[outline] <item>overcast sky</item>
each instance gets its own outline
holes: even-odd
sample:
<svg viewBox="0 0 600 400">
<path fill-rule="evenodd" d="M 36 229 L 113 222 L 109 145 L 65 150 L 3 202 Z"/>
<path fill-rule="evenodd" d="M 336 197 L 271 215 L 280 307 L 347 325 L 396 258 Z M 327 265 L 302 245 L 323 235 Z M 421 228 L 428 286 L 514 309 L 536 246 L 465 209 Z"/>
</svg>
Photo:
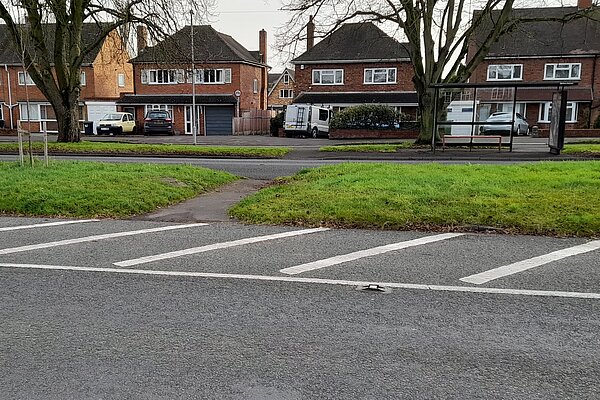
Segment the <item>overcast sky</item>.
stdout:
<svg viewBox="0 0 600 400">
<path fill-rule="evenodd" d="M 231 36 L 249 50 L 258 50 L 259 46 L 258 41 L 259 31 L 264 28 L 267 32 L 268 44 L 268 62 L 273 68 L 271 72 L 281 72 L 284 67 L 282 63 L 278 58 L 273 47 L 275 40 L 275 34 L 277 29 L 287 18 L 287 14 L 281 11 L 277 11 L 281 8 L 281 0 L 218 0 L 216 13 L 212 18 L 211 25 L 218 31 L 227 34 Z"/>
<path fill-rule="evenodd" d="M 279 57 L 274 47 L 276 33 L 278 28 L 287 21 L 289 15 L 285 12 L 279 10 L 282 6 L 282 0 L 217 0 L 217 8 L 214 15 L 209 23 L 217 30 L 231 36 L 249 50 L 258 50 L 258 32 L 264 28 L 268 34 L 268 63 L 272 68 L 272 72 L 281 72 L 285 66 L 285 60 Z M 562 5 L 571 6 L 577 4 L 577 0 L 517 0 L 518 6 L 534 7 L 536 3 L 544 6 L 558 6 Z M 304 50 L 304 44 L 300 44 L 299 49 Z M 474 7 L 478 0 L 473 0 Z M 388 34 L 394 34 L 391 30 Z"/>
</svg>

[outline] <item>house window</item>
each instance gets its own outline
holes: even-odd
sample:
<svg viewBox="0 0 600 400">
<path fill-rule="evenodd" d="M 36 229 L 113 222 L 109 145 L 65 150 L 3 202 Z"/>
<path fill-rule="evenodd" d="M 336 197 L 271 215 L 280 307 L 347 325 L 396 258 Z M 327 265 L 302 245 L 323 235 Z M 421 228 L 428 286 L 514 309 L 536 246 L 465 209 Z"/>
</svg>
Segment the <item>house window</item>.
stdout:
<svg viewBox="0 0 600 400">
<path fill-rule="evenodd" d="M 178 70 L 160 70 L 147 70 L 147 82 L 150 84 L 174 84 L 178 82 Z M 144 83 L 143 80 L 144 80 L 142 75 L 142 83 Z"/>
<path fill-rule="evenodd" d="M 121 87 L 125 87 L 125 74 L 121 73 L 119 73 L 118 76 L 118 86 Z"/>
<path fill-rule="evenodd" d="M 496 106 L 496 112 L 504 112 L 511 113 L 512 115 L 513 110 L 513 106 L 512 102 L 510 103 L 498 103 Z M 517 103 L 516 106 L 516 113 L 520 114 L 524 116 L 526 115 L 526 103 Z"/>
<path fill-rule="evenodd" d="M 27 72 L 18 72 L 18 81 L 19 85 L 23 85 L 24 86 L 25 84 L 30 85 L 35 85 L 29 73 Z"/>
<path fill-rule="evenodd" d="M 39 104 L 30 104 L 27 107 L 27 103 L 19 103 L 20 117 L 21 121 L 37 121 L 40 119 Z"/>
<path fill-rule="evenodd" d="M 253 81 L 253 93 L 258 93 L 258 81 L 259 80 L 255 79 Z"/>
<path fill-rule="evenodd" d="M 280 92 L 280 98 L 285 98 L 285 99 L 289 98 L 293 98 L 293 90 L 289 89 L 281 89 Z"/>
<path fill-rule="evenodd" d="M 199 84 L 222 84 L 231 83 L 231 69 L 194 69 L 194 74 L 195 76 L 194 83 Z M 192 70 L 187 70 L 186 75 L 186 79 L 187 83 L 192 83 Z"/>
<path fill-rule="evenodd" d="M 551 119 L 552 102 L 548 102 L 546 103 L 540 103 L 540 111 L 539 122 L 549 123 Z M 575 102 L 567 102 L 565 122 L 572 123 L 577 122 L 577 108 Z"/>
<path fill-rule="evenodd" d="M 220 84 L 224 83 L 224 77 L 223 70 L 221 69 L 212 69 L 208 70 L 203 70 L 202 73 L 202 83 L 209 84 Z"/>
<path fill-rule="evenodd" d="M 312 83 L 318 85 L 343 85 L 343 69 L 337 69 L 335 70 L 313 70 L 312 74 L 313 80 L 312 78 Z"/>
<path fill-rule="evenodd" d="M 173 117 L 173 106 L 169 105 L 159 104 L 150 104 L 145 106 L 145 114 L 146 114 L 150 111 L 157 110 L 161 110 L 168 111 L 172 119 Z"/>
<path fill-rule="evenodd" d="M 289 85 L 289 74 L 285 73 L 283 76 L 283 83 L 287 85 L 288 83 Z"/>
<path fill-rule="evenodd" d="M 364 84 L 385 84 L 396 83 L 396 76 L 397 68 L 379 68 L 375 69 L 364 69 Z"/>
<path fill-rule="evenodd" d="M 545 69 L 544 80 L 555 80 L 576 79 L 580 79 L 581 69 L 581 63 L 569 63 L 567 64 L 546 64 Z"/>
<path fill-rule="evenodd" d="M 80 74 L 80 85 L 82 86 L 86 86 L 86 72 L 82 71 Z"/>
<path fill-rule="evenodd" d="M 56 116 L 54 112 L 54 110 L 50 104 L 40 104 L 39 107 L 39 115 L 41 120 L 56 120 Z"/>
<path fill-rule="evenodd" d="M 504 64 L 502 65 L 489 65 L 488 68 L 487 80 L 490 81 L 517 80 L 522 80 L 523 64 Z"/>
</svg>

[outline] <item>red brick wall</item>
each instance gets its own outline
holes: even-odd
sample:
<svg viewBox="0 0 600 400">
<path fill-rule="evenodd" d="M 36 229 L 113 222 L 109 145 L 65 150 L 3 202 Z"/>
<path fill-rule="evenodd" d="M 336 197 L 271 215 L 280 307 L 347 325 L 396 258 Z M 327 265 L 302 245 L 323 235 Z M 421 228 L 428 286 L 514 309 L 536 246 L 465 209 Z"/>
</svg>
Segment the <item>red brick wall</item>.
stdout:
<svg viewBox="0 0 600 400">
<path fill-rule="evenodd" d="M 489 65 L 504 64 L 523 64 L 523 80 L 511 82 L 547 82 L 551 84 L 558 81 L 544 81 L 545 64 L 556 63 L 581 63 L 581 79 L 576 81 L 576 88 L 591 88 L 594 97 L 590 114 L 587 115 L 582 111 L 589 108 L 583 104 L 579 102 L 578 111 L 579 124 L 570 124 L 570 127 L 578 127 L 587 126 L 589 120 L 592 126 L 600 114 L 600 95 L 598 91 L 600 88 L 600 60 L 596 57 L 559 57 L 555 58 L 521 58 L 494 60 L 484 60 L 475 70 L 470 79 L 470 83 L 487 83 L 495 81 L 487 81 L 487 69 Z M 539 105 L 531 103 L 527 107 L 526 117 L 531 124 L 537 124 L 539 117 Z M 543 123 L 539 125 L 547 125 Z"/>
<path fill-rule="evenodd" d="M 414 71 L 411 64 L 407 62 L 396 63 L 386 62 L 380 63 L 335 64 L 305 64 L 303 70 L 300 65 L 295 65 L 295 83 L 296 89 L 295 96 L 303 92 L 340 92 L 359 91 L 364 92 L 377 91 L 414 91 L 414 86 L 412 82 Z M 364 68 L 389 68 L 396 67 L 397 69 L 396 84 L 364 84 Z M 312 71 L 315 69 L 344 69 L 344 85 L 312 85 Z"/>
<path fill-rule="evenodd" d="M 260 95 L 260 91 L 267 89 L 261 83 L 262 78 L 260 73 L 263 68 L 244 64 L 211 64 L 209 68 L 230 68 L 232 73 L 232 82 L 228 84 L 195 84 L 196 94 L 234 94 L 236 90 L 240 90 L 243 94 L 240 98 L 240 110 L 261 109 L 266 109 L 266 104 L 261 108 Z M 176 94 L 186 94 L 191 95 L 192 91 L 192 83 L 165 84 L 141 84 L 141 70 L 146 69 L 182 69 L 187 70 L 190 65 L 180 65 L 160 66 L 148 64 L 134 64 L 135 93 L 143 95 Z M 259 93 L 253 94 L 253 79 L 257 79 L 259 83 Z"/>
<path fill-rule="evenodd" d="M 600 137 L 600 129 L 565 129 L 565 137 L 569 138 L 570 137 Z M 549 129 L 540 129 L 539 133 L 539 137 L 547 138 L 549 135 Z"/>
<path fill-rule="evenodd" d="M 470 83 L 483 83 L 487 82 L 487 69 L 489 65 L 508 64 L 523 64 L 523 78 L 522 82 L 547 82 L 551 84 L 558 82 L 553 80 L 544 81 L 545 64 L 562 63 L 581 63 L 581 79 L 577 81 L 577 88 L 586 88 L 591 87 L 594 67 L 594 62 L 598 62 L 592 57 L 568 57 L 564 58 L 533 58 L 535 59 L 525 58 L 519 59 L 485 60 L 476 68 L 470 79 Z M 596 71 L 596 81 L 600 76 L 597 64 Z M 517 83 L 522 81 L 513 81 Z"/>
<path fill-rule="evenodd" d="M 329 133 L 329 139 L 355 139 L 388 138 L 415 139 L 418 137 L 419 131 L 382 130 L 354 129 L 331 129 Z"/>
</svg>

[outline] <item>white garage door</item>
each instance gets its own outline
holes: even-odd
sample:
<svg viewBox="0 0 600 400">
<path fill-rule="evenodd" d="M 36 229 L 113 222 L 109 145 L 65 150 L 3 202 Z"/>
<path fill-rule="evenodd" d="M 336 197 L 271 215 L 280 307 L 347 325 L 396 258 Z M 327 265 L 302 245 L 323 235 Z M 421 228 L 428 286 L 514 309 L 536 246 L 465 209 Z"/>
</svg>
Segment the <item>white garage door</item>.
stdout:
<svg viewBox="0 0 600 400">
<path fill-rule="evenodd" d="M 91 102 L 87 101 L 86 103 L 88 116 L 86 121 L 93 121 L 94 125 L 94 132 L 96 131 L 97 123 L 105 114 L 117 111 L 116 110 L 116 102 Z"/>
</svg>

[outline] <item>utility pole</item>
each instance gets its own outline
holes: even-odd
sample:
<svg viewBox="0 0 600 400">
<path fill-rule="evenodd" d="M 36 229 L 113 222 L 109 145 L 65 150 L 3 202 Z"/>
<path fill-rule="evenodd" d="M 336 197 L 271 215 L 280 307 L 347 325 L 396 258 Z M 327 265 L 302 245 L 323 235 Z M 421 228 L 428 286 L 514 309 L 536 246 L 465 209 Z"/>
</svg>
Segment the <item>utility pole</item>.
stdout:
<svg viewBox="0 0 600 400">
<path fill-rule="evenodd" d="M 197 146 L 196 106 L 195 87 L 196 74 L 195 73 L 194 47 L 194 28 L 193 13 L 193 9 L 190 9 L 190 20 L 191 24 L 190 28 L 191 32 L 191 49 L 192 71 L 192 106 L 191 115 L 192 121 L 191 126 L 193 137 L 193 144 Z"/>
</svg>

